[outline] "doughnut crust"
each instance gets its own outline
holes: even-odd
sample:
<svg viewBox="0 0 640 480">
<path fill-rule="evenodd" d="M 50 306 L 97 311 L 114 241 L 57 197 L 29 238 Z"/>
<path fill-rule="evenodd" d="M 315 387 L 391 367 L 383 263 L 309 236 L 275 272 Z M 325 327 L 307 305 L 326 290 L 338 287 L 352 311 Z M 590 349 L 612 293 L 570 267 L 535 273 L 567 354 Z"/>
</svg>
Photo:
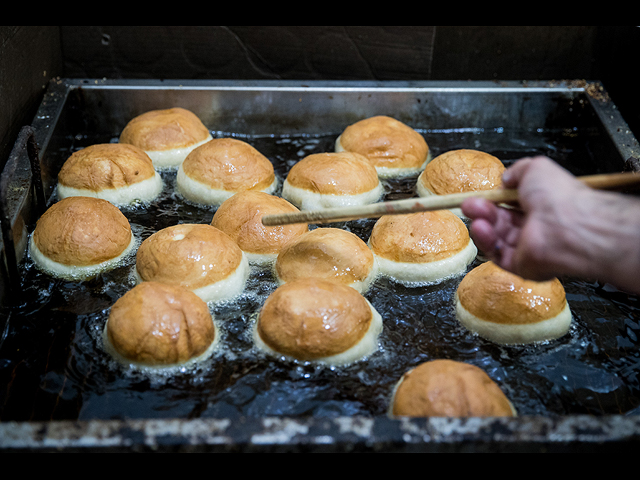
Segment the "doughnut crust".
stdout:
<svg viewBox="0 0 640 480">
<path fill-rule="evenodd" d="M 219 205 L 234 194 L 244 191 L 264 191 L 271 194 L 277 184 L 273 164 L 254 147 L 243 141 L 231 138 L 218 138 L 209 141 L 193 150 L 179 167 L 177 177 L 178 192 L 187 199 L 197 203 L 211 205 Z"/>
<path fill-rule="evenodd" d="M 488 190 L 500 188 L 502 184 L 501 178 L 505 168 L 502 162 L 494 156 L 484 152 L 470 149 L 460 149 L 443 153 L 432 160 L 425 168 L 418 178 L 417 189 L 419 196 L 425 196 L 432 194 L 443 195 L 457 193 Z"/>
<path fill-rule="evenodd" d="M 356 153 L 346 152 L 338 153 L 323 153 L 309 155 L 294 165 L 289 172 L 283 186 L 283 196 L 301 209 L 307 210 L 374 203 L 379 200 L 383 193 L 383 189 L 376 170 L 365 156 Z"/>
<path fill-rule="evenodd" d="M 212 316 L 206 303 L 192 292 L 182 287 L 154 282 L 145 282 L 134 287 L 117 300 L 112 307 L 105 329 L 105 346 L 118 360 L 144 366 L 174 366 L 183 365 L 191 361 L 200 360 L 211 352 L 216 336 L 216 331 Z"/>
<path fill-rule="evenodd" d="M 308 226 L 304 224 L 297 224 L 277 226 L 266 226 L 262 224 L 262 216 L 267 215 L 286 213 L 294 213 L 299 211 L 296 207 L 284 199 L 264 192 L 252 191 L 245 191 L 237 194 L 225 201 L 217 210 L 213 217 L 211 225 L 227 234 L 249 256 L 249 260 L 257 262 L 273 261 L 282 248 L 288 243 L 308 231 Z"/>
<path fill-rule="evenodd" d="M 266 300 L 260 312 L 255 332 L 257 343 L 272 352 L 303 361 L 317 361 L 335 364 L 351 363 L 373 352 L 377 347 L 377 340 L 381 326 L 380 317 L 367 300 L 352 288 L 318 278 L 307 278 L 281 285 Z"/>
<path fill-rule="evenodd" d="M 117 207 L 105 200 L 89 197 L 68 197 L 52 205 L 39 219 L 31 239 L 31 255 L 36 263 L 53 275 L 70 278 L 91 276 L 112 266 L 132 248 L 134 240 L 129 222 Z"/>
<path fill-rule="evenodd" d="M 557 278 L 543 283 L 526 280 L 499 267 L 492 262 L 485 262 L 468 273 L 458 287 L 455 300 L 457 317 L 465 327 L 483 337 L 500 344 L 520 344 L 535 343 L 559 338 L 568 332 L 572 318 L 563 286 Z"/>
<path fill-rule="evenodd" d="M 58 183 L 57 192 L 60 199 L 70 196 L 92 196 L 105 199 L 117 205 L 131 204 L 137 200 L 142 201 L 153 200 L 161 191 L 163 186 L 161 178 L 156 171 L 150 158 L 145 152 L 137 147 L 127 144 L 109 143 L 92 145 L 73 153 L 64 163 L 58 175 Z"/>
<path fill-rule="evenodd" d="M 381 177 L 388 177 L 410 175 L 417 173 L 423 169 L 429 158 L 429 148 L 426 141 L 422 135 L 407 125 L 391 117 L 385 116 L 374 116 L 357 122 L 347 127 L 336 141 L 336 151 L 346 151 L 358 153 L 368 158 Z"/>
<path fill-rule="evenodd" d="M 467 227 L 461 219 L 448 210 L 440 210 L 401 215 L 389 215 L 381 217 L 375 224 L 369 239 L 369 246 L 379 262 L 380 273 L 389 276 L 402 283 L 417 284 L 431 283 L 461 272 L 475 259 L 477 249 L 470 237 Z"/>
<path fill-rule="evenodd" d="M 515 410 L 511 403 L 495 382 L 481 369 L 470 364 L 449 360 L 434 360 L 421 364 L 405 373 L 395 389 L 390 409 L 391 416 L 422 417 L 507 417 L 516 416 Z"/>
<path fill-rule="evenodd" d="M 227 235 L 211 225 L 199 224 L 181 224 L 161 229 L 143 241 L 138 250 L 136 258 L 136 274 L 139 282 L 154 281 L 171 285 L 180 285 L 193 291 L 206 301 L 227 299 L 236 296 L 242 291 L 248 273 L 247 260 L 238 245 Z M 215 285 L 219 285 L 220 289 L 210 293 L 212 297 L 205 291 Z M 225 282 L 231 282 L 225 286 Z"/>
<path fill-rule="evenodd" d="M 290 282 L 302 278 L 317 277 L 351 286 L 361 292 L 369 286 L 377 273 L 377 267 L 374 256 L 363 240 L 353 233 L 337 228 L 317 228 L 301 235 L 283 248 L 277 258 L 275 265 L 276 276 L 281 283 Z"/>
</svg>

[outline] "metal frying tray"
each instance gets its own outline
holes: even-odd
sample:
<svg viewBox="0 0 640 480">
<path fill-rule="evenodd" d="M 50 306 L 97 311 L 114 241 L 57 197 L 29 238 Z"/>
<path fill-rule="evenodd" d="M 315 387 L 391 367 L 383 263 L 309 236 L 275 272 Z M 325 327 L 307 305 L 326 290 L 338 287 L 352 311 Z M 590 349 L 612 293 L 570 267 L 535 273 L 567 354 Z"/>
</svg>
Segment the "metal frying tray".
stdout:
<svg viewBox="0 0 640 480">
<path fill-rule="evenodd" d="M 638 144 L 599 82 L 416 82 L 126 81 L 61 79 L 52 81 L 32 125 L 23 129 L 0 181 L 5 261 L 0 284 L 0 448 L 5 450 L 214 451 L 555 451 L 619 449 L 635 442 L 640 431 L 640 364 L 638 299 L 606 285 L 562 278 L 575 319 L 573 330 L 560 340 L 537 346 L 502 348 L 468 334 L 452 317 L 451 300 L 459 279 L 420 289 L 406 289 L 380 278 L 366 295 L 386 321 L 379 352 L 363 363 L 339 369 L 277 361 L 255 353 L 246 332 L 262 302 L 274 287 L 269 271 L 255 270 L 244 298 L 214 310 L 223 327 L 223 351 L 206 364 L 171 378 L 145 376 L 119 367 L 101 349 L 99 334 L 113 302 L 131 286 L 130 265 L 81 284 L 56 280 L 38 273 L 25 254 L 25 241 L 40 213 L 52 202 L 57 173 L 71 152 L 91 144 L 115 141 L 128 119 L 149 110 L 179 105 L 195 112 L 216 136 L 236 136 L 253 144 L 272 160 L 281 181 L 295 161 L 311 153 L 331 150 L 336 136 L 350 123 L 376 114 L 392 115 L 423 133 L 434 155 L 456 148 L 474 148 L 492 153 L 508 164 L 524 155 L 547 154 L 577 175 L 640 169 Z M 496 380 L 515 404 L 520 416 L 512 419 L 390 419 L 385 415 L 391 389 L 402 373 L 420 362 L 445 357 L 477 364 Z M 142 238 L 163 227 L 180 222 L 210 222 L 214 210 L 187 205 L 172 192 L 172 174 L 165 174 L 167 192 L 149 208 L 126 211 L 135 233 Z M 412 196 L 415 179 L 385 182 L 386 200 Z M 374 220 L 338 224 L 367 239 Z"/>
</svg>

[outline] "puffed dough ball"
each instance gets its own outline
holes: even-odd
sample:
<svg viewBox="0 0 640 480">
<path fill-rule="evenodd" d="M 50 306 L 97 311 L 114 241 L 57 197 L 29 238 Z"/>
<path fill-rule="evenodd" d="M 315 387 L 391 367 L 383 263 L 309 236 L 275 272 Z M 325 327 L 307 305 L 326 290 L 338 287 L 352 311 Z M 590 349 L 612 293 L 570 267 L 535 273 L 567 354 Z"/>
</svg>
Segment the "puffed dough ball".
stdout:
<svg viewBox="0 0 640 480">
<path fill-rule="evenodd" d="M 378 262 L 380 274 L 391 278 L 400 283 L 413 286 L 436 283 L 448 278 L 465 272 L 468 266 L 476 258 L 477 249 L 470 237 L 467 227 L 461 219 L 448 210 L 441 210 L 400 215 L 388 215 L 381 217 L 374 226 L 368 243 Z"/>
<path fill-rule="evenodd" d="M 386 116 L 374 116 L 357 122 L 347 127 L 336 140 L 335 152 L 346 151 L 358 153 L 368 158 L 371 163 L 376 169 L 380 178 L 402 177 L 418 174 L 430 160 L 428 144 L 422 135 L 407 125 L 393 118 Z"/>
<path fill-rule="evenodd" d="M 68 197 L 52 205 L 40 218 L 30 239 L 30 255 L 36 265 L 42 270 L 54 276 L 72 280 L 84 280 L 94 277 L 100 273 L 117 267 L 133 249 L 136 242 L 127 219 L 118 208 L 108 201 L 91 197 Z"/>
<path fill-rule="evenodd" d="M 388 414 L 394 417 L 509 417 L 516 416 L 516 411 L 510 401 L 495 382 L 481 368 L 468 364 L 450 360 L 434 360 L 421 364 L 404 374 L 395 389 Z"/>
<path fill-rule="evenodd" d="M 266 226 L 262 224 L 262 216 L 269 215 L 300 212 L 296 207 L 284 199 L 264 192 L 247 191 L 236 194 L 224 202 L 217 210 L 213 217 L 211 225 L 226 233 L 245 253 L 251 263 L 262 264 L 274 262 L 278 254 L 285 245 L 308 231 L 308 224 L 296 224 L 277 226 Z"/>
<path fill-rule="evenodd" d="M 558 279 L 542 282 L 526 280 L 499 267 L 492 262 L 486 262 L 472 270 L 462 279 L 455 296 L 456 315 L 461 324 L 471 331 L 484 338 L 499 344 L 508 345 L 537 343 L 559 338 L 568 333 L 572 321 L 572 317 L 563 286 Z"/>
<path fill-rule="evenodd" d="M 206 303 L 192 292 L 180 286 L 163 284 L 155 282 L 145 282 L 134 287 L 117 300 L 112 307 L 105 327 L 104 336 L 105 349 L 121 362 L 143 367 L 165 367 L 182 366 L 203 360 L 211 354 L 217 342 L 216 328 L 212 316 Z"/>
<path fill-rule="evenodd" d="M 144 151 L 132 145 L 112 143 L 92 145 L 73 153 L 64 163 L 58 175 L 57 195 L 60 200 L 71 196 L 80 196 L 101 198 L 110 202 L 117 206 L 130 205 L 139 202 L 147 202 L 153 200 L 162 192 L 163 182 L 160 176 L 156 171 L 150 158 Z"/>
<path fill-rule="evenodd" d="M 505 170 L 504 164 L 496 157 L 485 152 L 469 149 L 460 149 L 443 153 L 434 158 L 425 168 L 418 178 L 416 185 L 416 190 L 419 196 L 423 197 L 431 195 L 442 195 L 499 189 L 502 185 L 502 175 Z M 460 208 L 451 209 L 459 216 L 464 218 Z"/>
<path fill-rule="evenodd" d="M 152 160 L 155 167 L 159 169 L 176 168 L 193 149 L 208 141 L 212 138 L 208 129 L 194 113 L 184 108 L 177 107 L 165 109 L 153 110 L 142 114 L 130 120 L 121 133 L 119 143 L 131 144 L 140 148 L 146 152 Z"/>
<path fill-rule="evenodd" d="M 277 186 L 273 163 L 251 145 L 243 141 L 231 138 L 220 138 L 211 140 L 193 151 L 179 167 L 176 180 L 178 192 L 189 201 L 205 205 L 219 205 L 237 193 L 245 191 L 262 191 L 268 193 L 273 193 Z"/>
<path fill-rule="evenodd" d="M 137 252 L 135 274 L 138 282 L 154 281 L 172 285 L 180 285 L 192 291 L 205 301 L 225 301 L 235 298 L 243 291 L 249 272 L 248 262 L 245 255 L 235 242 L 227 235 L 211 225 L 199 224 L 181 224 L 161 229 L 143 241 Z"/>
<path fill-rule="evenodd" d="M 283 248 L 276 259 L 275 268 L 276 278 L 282 283 L 289 282 L 303 278 L 316 277 L 350 286 L 361 292 L 365 291 L 375 279 L 378 269 L 374 256 L 364 241 L 354 234 L 345 230 L 334 228 L 317 228 L 301 235 Z"/>
<path fill-rule="evenodd" d="M 283 184 L 282 196 L 303 210 L 314 210 L 318 209 L 370 204 L 378 201 L 384 193 L 376 170 L 365 156 L 356 153 L 346 152 L 339 153 L 324 153 L 309 155 L 294 165 L 289 172 Z"/>
<path fill-rule="evenodd" d="M 308 278 L 285 284 L 277 288 L 266 300 L 260 312 L 254 331 L 254 339 L 258 347 L 272 355 L 278 355 L 305 362 L 314 362 L 335 365 L 345 365 L 367 357 L 377 350 L 382 321 L 380 316 L 367 300 L 354 289 L 337 283 L 315 278 Z"/>
</svg>

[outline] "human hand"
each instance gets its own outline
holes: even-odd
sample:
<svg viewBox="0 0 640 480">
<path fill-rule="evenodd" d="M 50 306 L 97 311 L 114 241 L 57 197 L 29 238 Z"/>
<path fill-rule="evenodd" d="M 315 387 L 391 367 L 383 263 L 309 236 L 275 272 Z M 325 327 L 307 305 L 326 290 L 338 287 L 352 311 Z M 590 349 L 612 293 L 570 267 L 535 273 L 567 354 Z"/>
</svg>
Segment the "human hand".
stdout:
<svg viewBox="0 0 640 480">
<path fill-rule="evenodd" d="M 471 219 L 470 233 L 479 249 L 491 260 L 503 268 L 525 278 L 538 281 L 566 275 L 609 283 L 629 292 L 640 293 L 640 199 L 631 195 L 591 189 L 552 160 L 545 157 L 521 159 L 505 171 L 503 178 L 503 188 L 518 189 L 519 209 L 504 208 L 477 198 L 469 199 L 462 204 L 463 213 Z"/>
</svg>

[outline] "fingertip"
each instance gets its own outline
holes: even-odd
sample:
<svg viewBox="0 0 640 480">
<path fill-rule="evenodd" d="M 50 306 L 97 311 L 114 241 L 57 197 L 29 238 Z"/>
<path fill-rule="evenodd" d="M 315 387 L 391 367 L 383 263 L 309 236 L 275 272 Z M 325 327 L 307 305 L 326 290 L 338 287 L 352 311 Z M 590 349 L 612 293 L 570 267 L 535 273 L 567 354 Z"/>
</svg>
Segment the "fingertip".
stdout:
<svg viewBox="0 0 640 480">
<path fill-rule="evenodd" d="M 467 199 L 462 203 L 461 208 L 464 215 L 471 219 L 475 219 L 484 218 L 491 222 L 495 221 L 496 215 L 495 211 L 497 207 L 493 203 L 481 198 L 475 197 Z"/>
<path fill-rule="evenodd" d="M 473 197 L 464 200 L 460 207 L 464 215 L 470 218 L 474 218 L 478 215 L 479 207 L 480 207 L 479 203 L 480 203 L 478 198 Z"/>
<path fill-rule="evenodd" d="M 525 157 L 518 160 L 505 170 L 502 175 L 502 183 L 505 188 L 516 188 L 518 184 L 520 179 L 533 159 L 534 158 L 529 157 Z"/>
<path fill-rule="evenodd" d="M 469 232 L 474 242 L 479 249 L 486 252 L 489 252 L 493 251 L 497 240 L 496 232 L 492 224 L 488 221 L 484 219 L 473 220 L 470 226 Z"/>
<path fill-rule="evenodd" d="M 513 166 L 504 171 L 501 178 L 502 182 L 504 188 L 513 188 L 517 187 L 517 172 L 513 170 Z"/>
</svg>

